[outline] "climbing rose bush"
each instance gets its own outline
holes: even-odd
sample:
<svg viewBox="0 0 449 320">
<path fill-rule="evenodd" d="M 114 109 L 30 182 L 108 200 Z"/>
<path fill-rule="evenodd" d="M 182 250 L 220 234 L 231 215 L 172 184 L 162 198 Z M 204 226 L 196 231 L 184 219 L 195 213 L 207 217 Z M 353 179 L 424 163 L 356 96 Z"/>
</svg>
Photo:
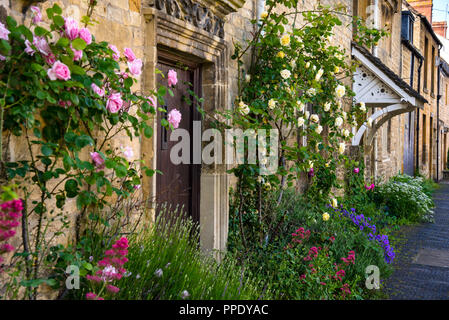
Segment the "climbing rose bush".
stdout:
<svg viewBox="0 0 449 320">
<path fill-rule="evenodd" d="M 0 205 L 0 274 L 2 270 L 1 264 L 2 265 L 4 261 L 3 254 L 14 251 L 15 248 L 7 242 L 10 239 L 15 236 L 16 232 L 16 228 L 20 225 L 20 218 L 22 217 L 22 213 L 23 207 L 22 200 L 18 199 L 4 202 Z"/>
<path fill-rule="evenodd" d="M 175 70 L 170 70 L 170 88 L 161 86 L 155 91 L 144 92 L 133 90 L 142 72 L 143 63 L 129 47 L 121 53 L 116 46 L 104 41 L 98 41 L 89 29 L 89 25 L 82 26 L 71 17 L 63 17 L 61 8 L 56 4 L 46 10 L 49 29 L 40 24 L 44 19 L 37 7 L 32 9 L 33 15 L 31 25 L 21 25 L 11 17 L 7 17 L 6 24 L 0 24 L 0 132 L 15 136 L 23 142 L 27 151 L 18 161 L 8 161 L 0 156 L 1 171 L 7 180 L 17 184 L 22 197 L 27 205 L 25 230 L 29 233 L 24 237 L 20 248 L 22 263 L 17 263 L 18 270 L 15 274 L 19 281 L 13 280 L 26 288 L 24 296 L 36 300 L 39 284 L 46 282 L 56 287 L 55 280 L 47 278 L 57 260 L 59 250 L 69 257 L 80 257 L 69 250 L 82 250 L 83 238 L 93 238 L 100 228 L 82 226 L 109 226 L 109 221 L 105 215 L 115 203 L 111 198 L 125 201 L 139 190 L 143 175 L 151 176 L 156 172 L 128 150 L 114 144 L 117 138 L 129 137 L 130 142 L 153 136 L 152 124 L 158 112 L 167 112 L 157 106 L 157 101 L 164 103 L 164 94 L 171 93 L 178 80 Z M 74 228 L 74 243 L 66 248 L 54 244 L 70 228 Z M 65 204 L 68 199 L 75 205 L 68 212 Z M 174 118 L 172 127 L 182 119 L 180 112 Z M 54 237 L 47 236 L 47 230 L 52 230 Z M 31 194 L 38 201 L 30 201 Z M 162 126 L 171 127 L 167 121 Z M 0 138 L 0 150 L 3 143 Z"/>
</svg>

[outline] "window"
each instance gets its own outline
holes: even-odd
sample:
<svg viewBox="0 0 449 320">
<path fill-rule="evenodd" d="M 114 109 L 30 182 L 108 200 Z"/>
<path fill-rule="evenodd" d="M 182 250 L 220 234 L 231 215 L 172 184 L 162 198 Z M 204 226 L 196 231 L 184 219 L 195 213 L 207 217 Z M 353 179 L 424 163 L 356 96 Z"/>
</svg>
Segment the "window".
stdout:
<svg viewBox="0 0 449 320">
<path fill-rule="evenodd" d="M 431 64 L 430 64 L 432 69 L 431 70 L 431 93 L 435 94 L 435 59 L 436 59 L 435 52 L 435 48 L 436 47 L 432 46 L 432 59 Z"/>
<path fill-rule="evenodd" d="M 424 81 L 423 86 L 424 84 L 424 89 L 427 89 L 428 87 L 428 69 L 429 57 L 428 53 L 429 49 L 429 41 L 427 37 L 425 37 L 424 56 Z"/>
<path fill-rule="evenodd" d="M 402 15 L 401 36 L 404 40 L 409 40 L 407 41 L 413 42 L 413 35 L 414 19 L 413 14 L 409 11 L 402 11 Z"/>
<path fill-rule="evenodd" d="M 422 160 L 423 164 L 426 164 L 426 155 L 427 151 L 426 144 L 426 115 L 423 114 L 422 119 L 422 156 Z"/>
</svg>

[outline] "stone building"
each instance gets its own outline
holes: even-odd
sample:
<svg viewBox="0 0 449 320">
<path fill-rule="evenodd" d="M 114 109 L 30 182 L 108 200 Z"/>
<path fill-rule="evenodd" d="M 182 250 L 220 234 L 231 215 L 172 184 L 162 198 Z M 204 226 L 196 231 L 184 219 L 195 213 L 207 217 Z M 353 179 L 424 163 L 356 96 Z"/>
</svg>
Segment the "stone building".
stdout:
<svg viewBox="0 0 449 320">
<path fill-rule="evenodd" d="M 354 59 L 360 63 L 353 77 L 353 90 L 356 94 L 354 101 L 366 103 L 372 123 L 367 122 L 359 128 L 354 128 L 353 147 L 363 146 L 369 176 L 387 178 L 399 172 L 413 174 L 416 168 L 426 175 L 435 177 L 437 116 L 435 109 L 437 94 L 437 70 L 434 58 L 439 56 L 439 41 L 426 18 L 406 3 L 399 0 L 325 0 L 323 4 L 345 3 L 348 12 L 361 17 L 378 28 L 385 28 L 390 34 L 373 48 L 360 47 L 353 43 L 353 29 L 349 19 L 339 26 L 331 40 L 333 45 L 337 45 L 346 50 L 348 59 Z M 100 23 L 90 28 L 96 38 L 116 45 L 120 51 L 129 46 L 144 62 L 144 70 L 135 89 L 145 92 L 155 88 L 157 83 L 163 81 L 155 75 L 156 68 L 165 72 L 169 69 L 176 69 L 180 78 L 192 82 L 195 93 L 204 98 L 203 106 L 206 111 L 231 108 L 237 92 L 237 64 L 231 58 L 234 43 L 244 43 L 255 30 L 250 21 L 259 17 L 264 10 L 264 0 L 99 0 L 92 17 Z M 200 223 L 202 248 L 212 250 L 225 250 L 227 238 L 230 176 L 226 174 L 226 165 L 204 165 L 198 164 L 176 166 L 165 160 L 171 143 L 160 125 L 160 119 L 154 119 L 154 138 L 133 141 L 134 154 L 138 155 L 154 168 L 171 173 L 163 177 L 158 175 L 144 181 L 142 188 L 145 197 L 155 199 L 176 199 L 187 208 L 190 215 Z M 9 13 L 22 22 L 29 22 L 31 13 L 27 8 L 32 3 L 39 6 L 43 12 L 57 2 L 62 8 L 65 15 L 79 20 L 87 11 L 87 0 L 50 0 L 44 1 L 0 0 L 0 19 Z M 192 122 L 201 118 L 193 108 L 185 108 L 181 127 L 191 132 L 191 137 L 198 138 L 207 127 L 207 122 L 200 123 L 199 132 Z M 12 161 L 26 158 L 26 149 L 18 140 L 11 140 L 5 152 Z M 415 36 L 405 41 L 402 34 L 404 15 L 402 11 L 409 11 L 414 24 L 409 31 Z M 183 108 L 181 98 L 188 88 L 179 86 L 165 108 L 170 109 L 175 105 Z M 318 1 L 302 1 L 303 8 L 313 8 Z M 127 137 L 117 137 L 116 145 L 129 144 Z M 180 62 L 189 69 L 179 68 Z M 447 149 L 446 145 L 441 150 L 442 155 Z M 447 131 L 448 121 L 442 129 Z"/>
</svg>

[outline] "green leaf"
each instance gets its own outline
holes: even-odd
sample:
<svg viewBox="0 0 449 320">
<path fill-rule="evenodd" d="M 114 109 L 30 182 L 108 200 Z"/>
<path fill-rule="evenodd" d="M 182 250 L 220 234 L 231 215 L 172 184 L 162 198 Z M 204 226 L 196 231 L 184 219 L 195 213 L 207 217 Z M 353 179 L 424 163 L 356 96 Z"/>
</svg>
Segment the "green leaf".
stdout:
<svg viewBox="0 0 449 320">
<path fill-rule="evenodd" d="M 59 27 L 60 27 L 64 26 L 65 22 L 64 18 L 62 16 L 58 15 L 56 16 L 54 16 L 53 19 L 54 23 Z"/>
<path fill-rule="evenodd" d="M 78 148 L 81 149 L 88 145 L 94 146 L 94 142 L 93 140 L 90 136 L 86 135 L 80 135 L 82 136 L 78 136 L 75 140 L 75 143 Z"/>
<path fill-rule="evenodd" d="M 65 185 L 65 189 L 68 198 L 73 198 L 77 196 L 78 194 L 78 185 L 77 181 L 73 179 L 70 179 L 66 181 Z"/>
<path fill-rule="evenodd" d="M 124 81 L 124 85 L 126 89 L 129 89 L 133 84 L 133 79 L 130 77 L 126 78 Z"/>
<path fill-rule="evenodd" d="M 84 75 L 86 73 L 84 68 L 81 67 L 76 65 L 73 65 L 69 66 L 69 67 L 71 71 L 71 73 L 78 75 Z"/>
<path fill-rule="evenodd" d="M 64 37 L 62 37 L 57 41 L 56 45 L 63 47 L 67 47 L 69 44 L 69 39 Z"/>
<path fill-rule="evenodd" d="M 127 168 L 124 165 L 120 164 L 119 164 L 115 167 L 115 171 L 117 175 L 117 177 L 121 178 L 126 176 L 128 171 L 127 172 Z"/>
<path fill-rule="evenodd" d="M 52 6 L 54 7 L 52 8 L 54 13 L 59 14 L 59 15 L 62 14 L 62 10 L 56 3 Z"/>
<path fill-rule="evenodd" d="M 148 126 L 144 129 L 144 134 L 146 138 L 151 138 L 153 134 L 153 128 Z"/>
<path fill-rule="evenodd" d="M 87 45 L 85 41 L 82 39 L 78 38 L 72 41 L 72 47 L 77 50 L 83 50 L 85 49 Z"/>
<path fill-rule="evenodd" d="M 53 153 L 53 149 L 47 145 L 43 145 L 41 148 L 41 151 L 43 155 L 48 156 L 52 155 Z"/>
</svg>

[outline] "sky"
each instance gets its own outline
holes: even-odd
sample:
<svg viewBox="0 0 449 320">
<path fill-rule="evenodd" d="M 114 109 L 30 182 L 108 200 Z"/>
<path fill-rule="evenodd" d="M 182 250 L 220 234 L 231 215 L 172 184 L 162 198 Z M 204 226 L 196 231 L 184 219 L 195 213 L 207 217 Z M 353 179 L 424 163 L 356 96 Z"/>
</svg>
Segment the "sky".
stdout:
<svg viewBox="0 0 449 320">
<path fill-rule="evenodd" d="M 446 8 L 449 3 L 449 0 L 433 0 L 433 15 L 432 20 L 435 21 L 442 21 L 446 20 Z M 449 14 L 448 12 L 447 18 L 449 21 Z"/>
</svg>

